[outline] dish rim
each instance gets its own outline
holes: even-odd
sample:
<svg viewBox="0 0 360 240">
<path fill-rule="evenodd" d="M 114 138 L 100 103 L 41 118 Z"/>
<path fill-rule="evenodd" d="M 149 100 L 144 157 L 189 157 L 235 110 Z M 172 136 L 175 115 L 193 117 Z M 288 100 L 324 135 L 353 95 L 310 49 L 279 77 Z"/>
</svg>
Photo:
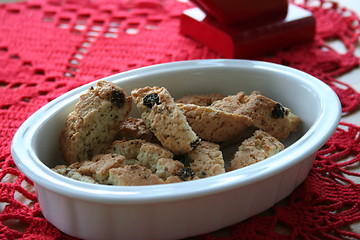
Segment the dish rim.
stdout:
<svg viewBox="0 0 360 240">
<path fill-rule="evenodd" d="M 143 186 L 112 186 L 80 182 L 55 173 L 49 168 L 36 156 L 31 140 L 36 134 L 38 129 L 46 120 L 43 115 L 50 116 L 68 104 L 75 97 L 83 92 L 96 81 L 91 82 L 74 89 L 62 95 L 45 105 L 28 118 L 20 127 L 15 134 L 11 146 L 11 152 L 15 163 L 20 170 L 34 183 L 59 194 L 82 200 L 112 204 L 119 203 L 128 204 L 172 201 L 219 193 L 251 184 L 272 176 L 289 168 L 314 154 L 327 140 L 333 133 L 338 125 L 341 115 L 341 106 L 338 97 L 330 87 L 318 79 L 306 73 L 296 69 L 273 63 L 252 60 L 226 59 L 209 59 L 205 60 L 192 60 L 158 64 L 127 71 L 97 80 L 104 80 L 120 82 L 143 76 L 154 71 L 171 71 L 171 69 L 202 69 L 209 66 L 217 66 L 266 68 L 272 71 L 279 71 L 295 76 L 315 90 L 319 99 L 326 97 L 329 101 L 321 101 L 321 112 L 307 132 L 291 145 L 282 151 L 264 161 L 236 170 L 215 176 L 194 181 L 168 184 Z M 290 154 L 294 157 L 284 163 L 276 160 Z M 16 146 L 28 146 L 25 151 Z"/>
</svg>

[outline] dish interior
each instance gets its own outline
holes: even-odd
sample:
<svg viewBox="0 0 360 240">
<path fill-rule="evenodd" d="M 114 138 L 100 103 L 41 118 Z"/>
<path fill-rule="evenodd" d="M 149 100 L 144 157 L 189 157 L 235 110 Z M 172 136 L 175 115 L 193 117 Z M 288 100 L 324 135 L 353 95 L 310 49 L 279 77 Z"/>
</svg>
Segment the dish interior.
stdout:
<svg viewBox="0 0 360 240">
<path fill-rule="evenodd" d="M 200 94 L 219 93 L 225 95 L 235 94 L 240 91 L 244 91 L 248 94 L 255 90 L 262 92 L 264 95 L 277 101 L 289 108 L 302 119 L 301 127 L 284 142 L 285 146 L 288 147 L 302 137 L 312 126 L 319 116 L 322 107 L 321 102 L 315 92 L 306 84 L 302 81 L 295 80 L 302 77 L 291 71 L 285 71 L 282 69 L 275 69 L 264 66 L 258 66 L 245 64 L 237 66 L 226 66 L 215 62 L 213 67 L 203 66 L 199 64 L 186 65 L 175 68 L 161 67 L 163 68 L 149 68 L 145 71 L 141 70 L 136 70 L 108 77 L 106 80 L 113 81 L 125 90 L 128 95 L 132 89 L 148 86 L 157 86 L 166 87 L 175 99 L 187 94 Z M 60 153 L 58 140 L 67 116 L 72 110 L 80 95 L 84 93 L 92 83 L 74 90 L 56 99 L 43 109 L 43 114 L 38 121 L 39 127 L 37 128 L 31 143 L 35 153 L 39 160 L 50 168 L 64 163 Z M 136 107 L 134 106 L 130 116 L 139 116 Z M 227 156 L 226 151 L 223 155 Z"/>
</svg>

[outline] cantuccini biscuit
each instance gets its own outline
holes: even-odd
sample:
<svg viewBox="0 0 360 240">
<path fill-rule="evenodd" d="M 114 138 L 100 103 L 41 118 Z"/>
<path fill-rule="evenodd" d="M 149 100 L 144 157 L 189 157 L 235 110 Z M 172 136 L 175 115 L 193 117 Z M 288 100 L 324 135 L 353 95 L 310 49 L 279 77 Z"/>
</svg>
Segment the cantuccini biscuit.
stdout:
<svg viewBox="0 0 360 240">
<path fill-rule="evenodd" d="M 194 172 L 197 177 L 202 178 L 213 176 L 223 173 L 225 173 L 225 169 L 223 156 L 219 145 L 211 142 L 205 141 L 201 141 L 198 147 L 189 153 L 188 154 L 190 161 L 190 167 Z"/>
<path fill-rule="evenodd" d="M 202 139 L 209 141 L 218 143 L 230 141 L 238 137 L 250 126 L 252 122 L 250 118 L 246 116 L 231 113 L 223 111 L 210 107 L 194 105 L 195 104 L 177 104 L 180 109 L 184 114 L 188 122 L 197 135 Z"/>
<path fill-rule="evenodd" d="M 262 95 L 258 91 L 254 91 L 250 96 L 246 96 L 242 93 L 233 96 L 229 96 L 221 100 L 214 102 L 211 106 L 217 109 L 230 112 L 248 117 L 252 119 L 252 125 L 269 133 L 281 141 L 283 141 L 293 132 L 297 129 L 302 120 L 299 117 L 292 113 L 290 109 L 283 106 L 279 103 Z"/>
<path fill-rule="evenodd" d="M 95 87 L 91 87 L 85 94 L 81 95 L 79 100 L 75 106 L 74 111 L 69 114 L 65 124 L 65 128 L 60 137 L 61 150 L 65 161 L 70 164 L 75 162 L 79 162 L 89 160 L 94 156 L 102 152 L 115 138 L 119 126 L 127 117 L 131 109 L 132 102 L 131 97 L 126 95 L 122 89 L 113 83 L 105 81 L 99 81 Z"/>
<path fill-rule="evenodd" d="M 283 150 L 285 146 L 281 142 L 271 135 L 262 130 L 258 130 L 254 132 L 253 136 L 243 141 L 236 152 L 233 158 L 230 162 L 229 171 L 241 168 L 255 163 L 263 160 Z"/>
<path fill-rule="evenodd" d="M 196 147 L 200 140 L 188 123 L 185 116 L 175 103 L 169 92 L 163 87 L 146 87 L 144 88 L 136 89 L 131 92 L 133 98 L 141 114 L 141 117 L 144 121 L 148 129 L 153 132 L 162 145 L 167 149 L 171 151 L 175 154 L 184 154 L 189 152 Z"/>
</svg>

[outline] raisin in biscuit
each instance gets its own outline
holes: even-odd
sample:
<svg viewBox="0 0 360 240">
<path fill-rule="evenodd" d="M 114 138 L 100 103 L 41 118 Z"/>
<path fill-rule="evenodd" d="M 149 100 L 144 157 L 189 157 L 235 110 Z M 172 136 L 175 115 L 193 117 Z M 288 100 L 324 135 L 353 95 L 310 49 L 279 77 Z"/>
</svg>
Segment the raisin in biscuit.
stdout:
<svg viewBox="0 0 360 240">
<path fill-rule="evenodd" d="M 230 112 L 241 115 L 247 116 L 252 119 L 252 125 L 269 133 L 281 141 L 285 140 L 290 134 L 296 130 L 301 122 L 300 118 L 291 112 L 289 108 L 284 107 L 279 103 L 262 95 L 259 92 L 255 91 L 250 95 L 245 97 L 242 93 L 234 96 L 229 96 L 221 100 L 214 102 L 211 106 L 217 109 Z"/>
<path fill-rule="evenodd" d="M 146 87 L 144 88 L 136 89 L 131 92 L 132 96 L 141 115 L 141 117 L 144 121 L 148 129 L 152 131 L 163 146 L 175 154 L 184 154 L 189 152 L 196 147 L 200 140 L 187 122 L 186 118 L 177 106 L 169 93 L 165 88 L 153 87 Z"/>
<path fill-rule="evenodd" d="M 197 135 L 202 139 L 209 141 L 218 143 L 223 142 L 231 141 L 239 137 L 242 133 L 246 129 L 250 126 L 252 121 L 249 117 L 231 113 L 215 109 L 211 107 L 201 106 L 196 105 L 192 104 L 177 104 L 180 109 L 184 114 L 188 122 Z"/>
<path fill-rule="evenodd" d="M 193 171 L 197 177 L 202 178 L 213 176 L 223 173 L 225 173 L 224 161 L 222 153 L 219 145 L 211 142 L 205 141 L 201 141 L 198 147 L 189 153 L 188 154 L 190 161 L 190 167 Z"/>
<path fill-rule="evenodd" d="M 210 94 L 206 95 L 186 95 L 181 98 L 176 100 L 175 102 L 178 103 L 189 104 L 193 104 L 201 106 L 210 106 L 213 102 L 224 98 L 224 96 L 220 94 Z"/>
<path fill-rule="evenodd" d="M 65 128 L 60 137 L 61 151 L 66 162 L 70 164 L 75 162 L 79 162 L 89 160 L 94 156 L 102 152 L 115 138 L 119 126 L 127 117 L 131 109 L 132 100 L 130 96 L 126 96 L 123 90 L 115 84 L 107 81 L 99 81 L 95 87 L 91 87 L 86 93 L 81 96 L 75 107 L 74 111 L 69 114 L 65 124 Z"/>
<path fill-rule="evenodd" d="M 261 130 L 258 130 L 254 132 L 253 136 L 243 141 L 243 142 L 239 147 L 233 158 L 230 162 L 229 171 L 241 168 L 263 160 L 283 150 L 285 146 L 273 136 Z"/>
<path fill-rule="evenodd" d="M 284 107 L 279 103 L 272 100 L 262 95 L 258 94 L 251 94 L 247 103 L 236 112 L 236 113 L 245 115 L 250 117 L 253 121 L 254 126 L 265 131 L 269 133 L 278 139 L 278 140 L 283 141 L 288 138 L 289 135 L 297 129 L 301 122 L 300 118 L 291 112 L 289 108 Z"/>
</svg>

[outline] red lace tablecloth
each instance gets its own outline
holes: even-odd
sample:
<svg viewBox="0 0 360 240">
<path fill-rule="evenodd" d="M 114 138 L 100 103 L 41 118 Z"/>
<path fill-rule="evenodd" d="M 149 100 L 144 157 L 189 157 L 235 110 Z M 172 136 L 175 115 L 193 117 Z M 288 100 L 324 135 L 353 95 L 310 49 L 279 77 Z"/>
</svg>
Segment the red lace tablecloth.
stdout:
<svg viewBox="0 0 360 240">
<path fill-rule="evenodd" d="M 179 34 L 179 17 L 183 10 L 192 6 L 189 2 L 172 0 L 31 0 L 24 2 L 5 4 L 0 4 L 0 165 L 0 239 L 71 239 L 49 223 L 43 217 L 30 181 L 16 169 L 10 153 L 11 140 L 15 132 L 22 122 L 39 108 L 58 96 L 76 87 L 109 75 L 131 69 L 154 64 L 181 60 L 219 58 L 220 56 L 203 45 Z M 318 153 L 313 168 L 304 183 L 300 186 L 284 201 L 271 208 L 266 214 L 261 214 L 230 227 L 225 231 L 197 236 L 202 239 L 360 239 L 359 235 L 350 230 L 349 226 L 360 220 L 360 185 L 350 179 L 360 177 L 353 169 L 360 164 L 360 127 L 342 122 L 335 133 Z M 359 58 L 355 56 L 355 48 L 360 34 L 359 17 L 349 10 L 341 8 L 333 1 L 304 1 L 301 6 L 313 12 L 317 21 L 317 34 L 314 42 L 277 52 L 271 56 L 262 56 L 255 59 L 288 65 L 314 75 L 332 87 L 341 99 L 344 114 L 357 110 L 359 106 L 359 93 L 345 83 L 338 81 L 338 77 L 359 66 Z M 340 54 L 325 43 L 330 39 L 342 40 L 347 52 Z"/>
</svg>

